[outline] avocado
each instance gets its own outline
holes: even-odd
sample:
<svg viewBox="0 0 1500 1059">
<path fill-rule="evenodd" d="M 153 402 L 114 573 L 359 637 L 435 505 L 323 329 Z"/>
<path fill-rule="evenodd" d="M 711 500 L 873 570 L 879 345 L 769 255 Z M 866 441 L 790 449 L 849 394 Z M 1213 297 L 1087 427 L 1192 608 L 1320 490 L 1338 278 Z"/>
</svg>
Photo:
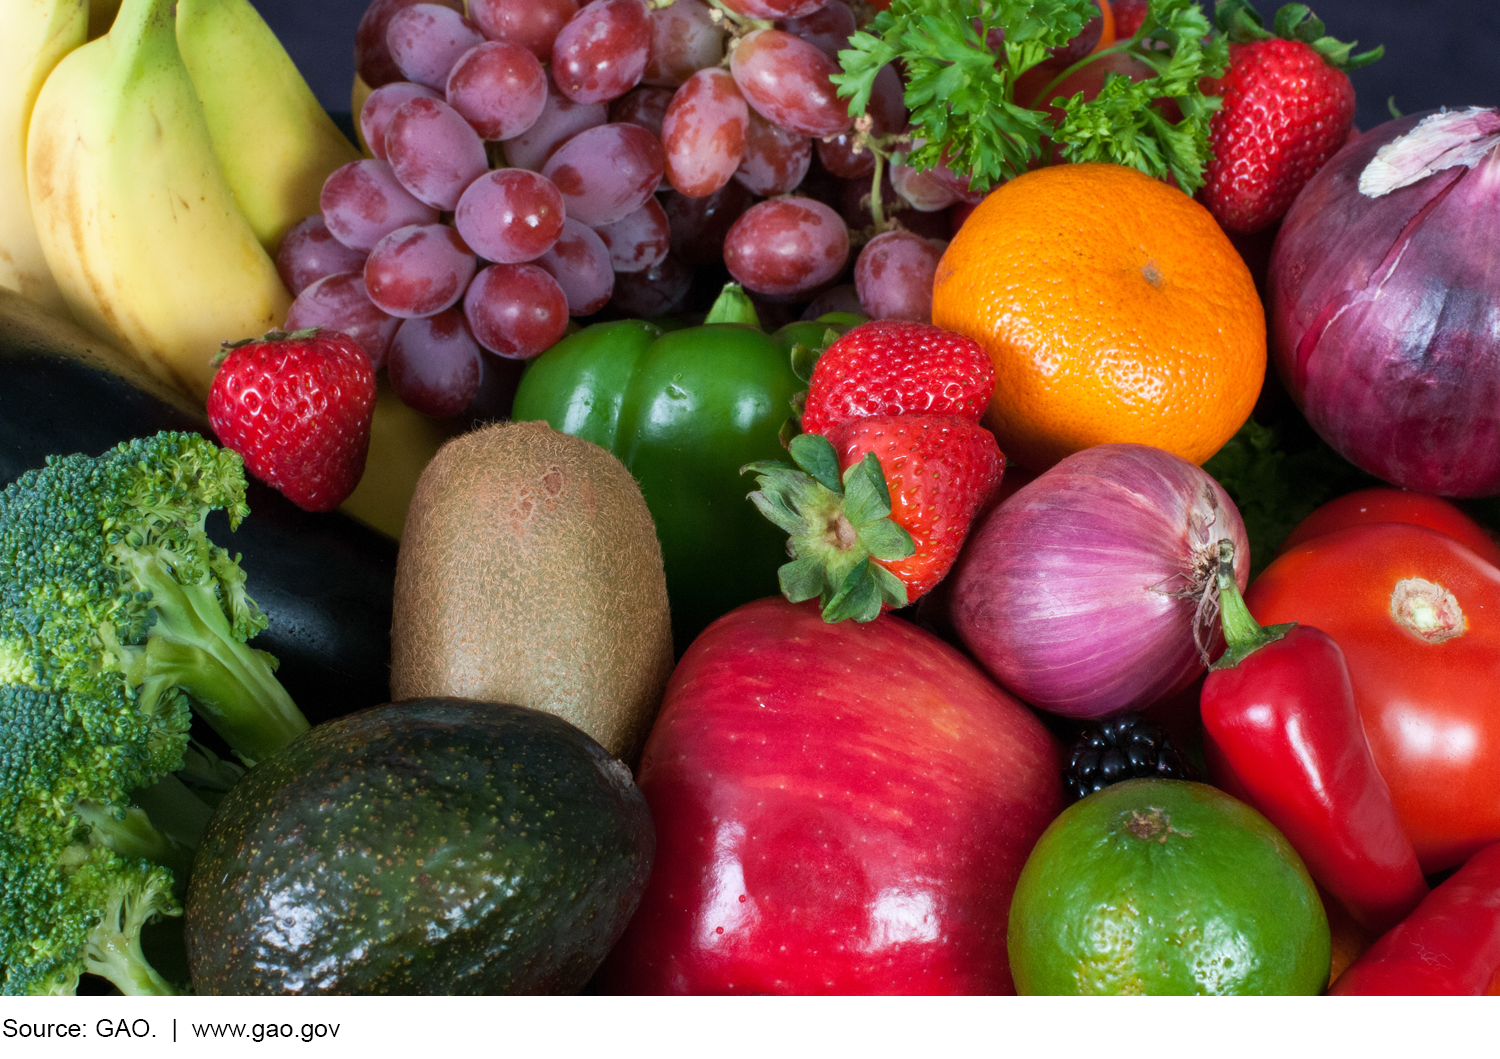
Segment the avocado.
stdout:
<svg viewBox="0 0 1500 1059">
<path fill-rule="evenodd" d="M 186 901 L 186 940 L 195 992 L 210 995 L 567 993 L 581 990 L 625 928 L 647 884 L 655 841 L 651 817 L 627 769 L 587 735 L 553 715 L 517 706 L 450 698 L 430 698 L 383 705 L 316 726 L 253 768 L 218 805 L 197 852 Z"/>
</svg>

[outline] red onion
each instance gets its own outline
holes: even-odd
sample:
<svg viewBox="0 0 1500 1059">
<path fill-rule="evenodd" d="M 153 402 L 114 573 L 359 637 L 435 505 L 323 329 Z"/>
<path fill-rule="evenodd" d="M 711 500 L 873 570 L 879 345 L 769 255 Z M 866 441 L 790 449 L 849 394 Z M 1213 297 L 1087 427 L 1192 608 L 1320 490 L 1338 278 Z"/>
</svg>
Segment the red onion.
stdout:
<svg viewBox="0 0 1500 1059">
<path fill-rule="evenodd" d="M 1319 435 L 1351 462 L 1395 485 L 1421 492 L 1460 497 L 1500 493 L 1500 268 L 1495 267 L 1500 195 L 1500 111 L 1471 109 L 1407 117 L 1382 124 L 1349 143 L 1304 187 L 1288 214 L 1276 241 L 1269 269 L 1270 340 L 1274 363 L 1289 392 Z"/>
<path fill-rule="evenodd" d="M 953 573 L 951 615 L 955 629 L 972 653 L 1006 689 L 1042 709 L 1069 717 L 1096 717 L 1147 705 L 1186 685 L 1203 671 L 1218 625 L 1213 573 L 1219 539 L 1235 543 L 1237 580 L 1242 588 L 1248 580 L 1249 550 L 1241 517 L 1227 493 L 1199 467 L 1161 449 L 1132 443 L 1095 446 L 1066 458 L 1015 493 L 975 527 Z"/>
</svg>

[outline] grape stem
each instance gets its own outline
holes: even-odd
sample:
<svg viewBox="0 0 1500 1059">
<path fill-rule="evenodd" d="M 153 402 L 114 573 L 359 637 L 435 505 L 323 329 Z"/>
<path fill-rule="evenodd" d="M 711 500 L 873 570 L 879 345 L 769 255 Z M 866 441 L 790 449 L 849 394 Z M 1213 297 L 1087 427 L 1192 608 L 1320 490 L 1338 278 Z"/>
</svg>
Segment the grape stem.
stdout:
<svg viewBox="0 0 1500 1059">
<path fill-rule="evenodd" d="M 750 18 L 740 14 L 727 6 L 722 0 L 708 0 L 710 7 L 710 18 L 716 22 L 728 22 L 735 37 L 760 29 L 774 29 L 774 22 L 767 20 Z M 732 45 L 726 51 L 732 51 Z M 654 1 L 648 0 L 648 4 Z"/>
<path fill-rule="evenodd" d="M 875 234 L 882 234 L 887 228 L 887 222 L 884 214 L 881 191 L 886 157 L 884 152 L 875 148 L 873 143 L 868 142 L 864 145 L 873 152 L 874 166 L 870 199 L 870 210 Z"/>
</svg>

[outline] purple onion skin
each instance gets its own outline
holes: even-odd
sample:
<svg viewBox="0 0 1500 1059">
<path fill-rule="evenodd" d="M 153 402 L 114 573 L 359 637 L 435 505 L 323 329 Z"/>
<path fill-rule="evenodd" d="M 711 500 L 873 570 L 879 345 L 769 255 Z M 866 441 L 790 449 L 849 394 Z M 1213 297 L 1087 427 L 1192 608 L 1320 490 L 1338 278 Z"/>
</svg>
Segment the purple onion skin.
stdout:
<svg viewBox="0 0 1500 1059">
<path fill-rule="evenodd" d="M 1001 685 L 1038 708 L 1067 717 L 1092 718 L 1146 706 L 1187 684 L 1205 669 L 1194 634 L 1199 587 L 1211 573 L 1220 539 L 1234 542 L 1236 579 L 1242 589 L 1248 581 L 1250 553 L 1241 517 L 1227 493 L 1199 467 L 1161 449 L 1132 443 L 1094 446 L 1064 459 L 997 507 L 974 530 L 952 574 L 951 620 L 963 643 Z M 1212 652 L 1222 643 L 1215 610 L 1202 638 Z"/>
<path fill-rule="evenodd" d="M 1358 191 L 1359 176 L 1380 147 L 1413 128 L 1424 115 L 1416 114 L 1382 124 L 1350 142 L 1317 173 L 1295 200 L 1277 237 L 1270 262 L 1268 299 L 1273 362 L 1284 384 L 1317 433 L 1350 462 L 1396 486 L 1456 498 L 1500 493 L 1500 196 L 1500 152 L 1491 151 L 1478 166 L 1446 169 L 1378 199 Z"/>
</svg>

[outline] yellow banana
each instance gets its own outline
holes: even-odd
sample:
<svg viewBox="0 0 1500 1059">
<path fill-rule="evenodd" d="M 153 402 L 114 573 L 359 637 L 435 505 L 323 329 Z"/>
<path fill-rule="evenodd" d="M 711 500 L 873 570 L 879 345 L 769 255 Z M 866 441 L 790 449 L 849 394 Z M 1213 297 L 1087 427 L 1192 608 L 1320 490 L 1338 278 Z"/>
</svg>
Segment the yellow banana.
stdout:
<svg viewBox="0 0 1500 1059">
<path fill-rule="evenodd" d="M 354 128 L 364 157 L 374 157 L 365 140 L 360 121 L 360 115 L 364 105 L 373 90 L 356 71 L 351 90 L 351 103 Z"/>
<path fill-rule="evenodd" d="M 0 24 L 6 28 L 6 61 L 0 72 L 0 286 L 17 292 L 58 313 L 64 310 L 63 297 L 48 267 L 39 242 L 26 189 L 26 143 L 30 117 L 42 84 L 63 56 L 84 43 L 89 19 L 88 0 L 0 0 Z"/>
<path fill-rule="evenodd" d="M 176 43 L 172 0 L 124 0 L 109 33 L 67 54 L 45 81 L 34 108 L 28 138 L 28 193 L 44 254 L 72 314 L 85 327 L 124 346 L 157 376 L 200 399 L 206 395 L 214 371 L 210 363 L 221 342 L 257 335 L 283 323 L 291 300 L 271 261 L 240 211 L 220 168 L 194 87 Z"/>
<path fill-rule="evenodd" d="M 267 251 L 274 255 L 285 230 L 318 211 L 322 184 L 331 171 L 361 156 L 321 106 L 274 33 L 247 0 L 178 0 L 176 26 L 178 45 L 198 93 L 215 150 L 241 210 Z"/>
</svg>

